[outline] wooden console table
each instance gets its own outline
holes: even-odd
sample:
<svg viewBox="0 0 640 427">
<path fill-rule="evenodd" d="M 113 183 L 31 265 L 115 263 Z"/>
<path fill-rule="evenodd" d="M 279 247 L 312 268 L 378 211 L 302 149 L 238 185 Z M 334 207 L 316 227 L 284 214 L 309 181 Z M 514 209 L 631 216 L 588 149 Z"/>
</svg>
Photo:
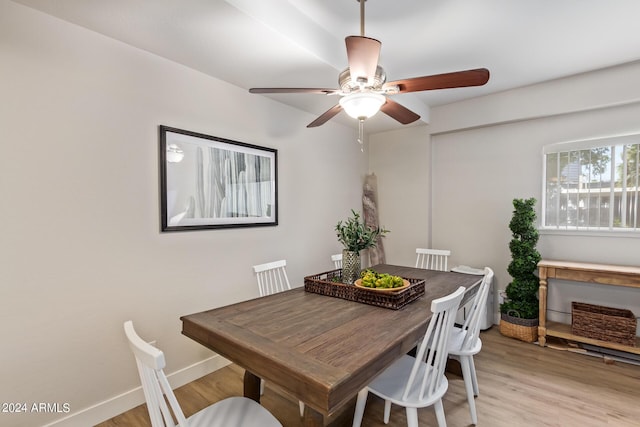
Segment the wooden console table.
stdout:
<svg viewBox="0 0 640 427">
<path fill-rule="evenodd" d="M 546 321 L 548 279 L 556 279 L 581 282 L 596 283 L 596 284 L 640 288 L 640 267 L 597 264 L 562 261 L 542 260 L 538 263 L 539 273 L 539 325 L 538 330 L 540 347 L 546 345 L 546 336 L 552 336 L 574 341 L 636 354 L 640 354 L 640 339 L 636 337 L 636 347 L 629 346 L 617 343 L 588 338 L 572 334 L 570 325 Z"/>
</svg>

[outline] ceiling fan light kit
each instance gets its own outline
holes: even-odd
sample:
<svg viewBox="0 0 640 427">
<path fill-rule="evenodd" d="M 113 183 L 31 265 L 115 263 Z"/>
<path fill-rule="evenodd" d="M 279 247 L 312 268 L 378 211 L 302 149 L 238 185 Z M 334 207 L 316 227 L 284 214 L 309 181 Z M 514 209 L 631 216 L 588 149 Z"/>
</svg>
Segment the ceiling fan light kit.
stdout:
<svg viewBox="0 0 640 427">
<path fill-rule="evenodd" d="M 371 92 L 356 92 L 342 97 L 339 101 L 340 106 L 344 109 L 347 114 L 353 118 L 360 120 L 364 120 L 371 117 L 377 113 L 386 101 L 386 99 L 383 95 Z"/>
<path fill-rule="evenodd" d="M 359 142 L 362 142 L 363 122 L 380 111 L 402 124 L 408 124 L 417 121 L 420 116 L 390 98 L 391 95 L 422 91 L 477 86 L 485 85 L 489 79 L 489 71 L 484 68 L 411 78 L 387 82 L 385 71 L 378 63 L 382 42 L 364 35 L 364 5 L 366 0 L 357 0 L 360 4 L 360 14 L 361 34 L 357 36 L 349 36 L 345 38 L 348 64 L 348 68 L 339 74 L 338 81 L 340 89 L 314 88 L 253 88 L 248 90 L 252 93 L 303 93 L 333 95 L 341 95 L 340 102 L 322 114 L 306 127 L 316 127 L 325 123 L 344 109 L 347 114 L 359 121 Z"/>
</svg>

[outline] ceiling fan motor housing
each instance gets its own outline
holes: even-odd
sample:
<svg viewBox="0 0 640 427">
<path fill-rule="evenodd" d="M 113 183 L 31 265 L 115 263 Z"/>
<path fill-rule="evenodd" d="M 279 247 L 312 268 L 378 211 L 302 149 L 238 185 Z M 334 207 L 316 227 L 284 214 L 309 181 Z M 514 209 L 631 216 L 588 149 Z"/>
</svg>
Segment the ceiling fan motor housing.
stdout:
<svg viewBox="0 0 640 427">
<path fill-rule="evenodd" d="M 340 73 L 338 80 L 341 91 L 346 94 L 364 89 L 373 90 L 380 90 L 386 81 L 386 74 L 383 68 L 377 65 L 375 74 L 369 78 L 366 82 L 357 82 L 352 81 L 349 68 L 347 68 Z"/>
</svg>

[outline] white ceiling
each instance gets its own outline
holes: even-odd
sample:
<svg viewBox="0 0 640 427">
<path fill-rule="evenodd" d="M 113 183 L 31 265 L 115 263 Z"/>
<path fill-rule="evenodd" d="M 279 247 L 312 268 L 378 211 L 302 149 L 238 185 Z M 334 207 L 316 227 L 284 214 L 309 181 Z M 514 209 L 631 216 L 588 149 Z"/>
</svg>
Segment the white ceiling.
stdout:
<svg viewBox="0 0 640 427">
<path fill-rule="evenodd" d="M 624 63 L 640 60 L 640 0 L 367 0 L 365 35 L 382 40 L 380 63 L 391 80 L 484 67 L 491 71 L 489 83 L 483 87 L 448 89 L 393 96 L 395 100 L 428 119 L 429 107 Z M 13 0 L 23 4 L 172 60 L 243 88 L 258 87 L 338 87 L 337 76 L 346 66 L 345 36 L 360 34 L 359 2 L 355 0 Z M 337 97 L 308 94 L 283 94 L 268 96 L 317 116 L 337 103 Z M 403 126 L 383 114 L 378 114 L 366 122 L 368 133 L 396 129 Z M 341 113 L 332 120 L 355 126 L 355 121 Z"/>
</svg>

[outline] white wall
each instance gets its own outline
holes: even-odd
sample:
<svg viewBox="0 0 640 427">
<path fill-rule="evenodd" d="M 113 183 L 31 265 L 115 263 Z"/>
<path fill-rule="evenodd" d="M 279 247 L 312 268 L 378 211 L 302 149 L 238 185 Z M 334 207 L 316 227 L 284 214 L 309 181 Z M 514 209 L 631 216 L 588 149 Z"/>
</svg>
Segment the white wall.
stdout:
<svg viewBox="0 0 640 427">
<path fill-rule="evenodd" d="M 426 240 L 433 247 L 452 249 L 451 265 L 491 266 L 496 274 L 494 285 L 496 290 L 505 288 L 511 280 L 506 270 L 511 257 L 508 247 L 511 236 L 508 225 L 513 210 L 512 199 L 533 197 L 542 200 L 542 146 L 550 143 L 636 132 L 640 132 L 640 87 L 637 83 L 640 65 L 635 63 L 438 107 L 432 109 L 432 121 L 426 129 L 430 133 L 431 159 L 426 155 L 417 160 L 415 152 L 396 151 L 392 160 L 387 147 L 372 143 L 371 165 L 394 164 L 392 171 L 399 170 L 405 165 L 411 170 L 423 161 L 428 165 L 432 187 L 425 187 L 417 180 L 405 179 L 406 201 L 421 199 L 426 203 L 431 199 L 431 222 L 427 231 L 421 229 L 422 220 L 415 221 L 420 236 L 407 240 L 403 249 L 400 244 L 389 245 L 388 259 L 406 259 L 406 253 L 416 246 L 414 240 Z M 537 248 L 544 258 L 629 265 L 639 265 L 640 238 L 581 236 L 542 234 Z M 574 283 L 550 284 L 549 298 L 550 318 L 569 322 L 570 301 L 579 300 L 630 309 L 640 316 L 640 300 L 637 289 L 621 288 L 614 289 Z M 380 192 L 381 222 L 388 223 L 400 217 L 388 211 L 388 205 L 396 202 L 397 194 Z M 415 144 L 428 138 L 416 137 L 397 133 L 394 142 L 398 146 Z M 422 177 L 423 171 L 418 171 L 415 176 Z"/>
<path fill-rule="evenodd" d="M 348 217 L 350 208 L 361 209 L 361 186 L 368 159 L 354 142 L 356 130 L 332 123 L 313 130 L 304 128 L 311 116 L 132 47 L 8 1 L 0 0 L 0 163 L 0 239 L 0 402 L 69 403 L 72 413 L 0 414 L 1 426 L 35 426 L 72 416 L 94 405 L 98 407 L 57 425 L 91 425 L 140 401 L 141 394 L 127 394 L 139 385 L 134 361 L 125 342 L 122 325 L 129 318 L 147 340 L 156 340 L 167 356 L 169 373 L 188 368 L 213 355 L 210 351 L 181 335 L 179 316 L 259 296 L 251 265 L 286 257 L 291 283 L 300 286 L 304 275 L 332 268 L 329 256 L 341 250 L 333 230 L 338 220 Z M 158 128 L 161 124 L 278 149 L 280 226 L 275 227 L 167 233 L 159 233 Z"/>
<path fill-rule="evenodd" d="M 379 210 L 380 224 L 391 231 L 383 238 L 387 263 L 401 265 L 415 265 L 415 247 L 429 247 L 428 226 L 430 222 L 430 206 L 429 189 L 431 184 L 430 165 L 430 138 L 427 126 L 416 126 L 399 130 L 372 135 L 369 140 L 370 153 L 369 158 L 369 171 L 376 174 L 378 185 Z"/>
<path fill-rule="evenodd" d="M 433 152 L 433 244 L 452 248 L 453 262 L 479 266 L 488 265 L 496 270 L 494 285 L 496 290 L 505 289 L 511 279 L 506 270 L 510 259 L 508 246 L 511 236 L 508 226 L 513 208 L 511 199 L 535 197 L 539 202 L 542 198 L 542 148 L 545 144 L 640 131 L 637 118 L 640 113 L 640 103 L 627 103 L 625 98 L 621 105 L 579 111 L 505 123 L 490 124 L 480 127 L 432 136 Z M 542 258 L 628 265 L 638 265 L 640 249 L 640 238 L 549 234 L 542 233 L 538 246 Z M 571 301 L 581 301 L 629 309 L 640 316 L 640 299 L 636 290 L 629 288 L 603 289 L 592 285 L 550 282 L 548 302 L 549 319 L 570 323 Z M 518 100 L 525 105 L 533 99 L 525 95 L 531 88 L 510 92 L 510 101 L 516 105 Z M 554 96 L 544 99 L 550 104 L 571 95 L 556 89 Z M 612 69 L 611 77 L 600 72 L 601 79 L 616 78 L 619 70 Z M 487 111 L 492 106 L 488 101 L 482 111 Z"/>
</svg>

